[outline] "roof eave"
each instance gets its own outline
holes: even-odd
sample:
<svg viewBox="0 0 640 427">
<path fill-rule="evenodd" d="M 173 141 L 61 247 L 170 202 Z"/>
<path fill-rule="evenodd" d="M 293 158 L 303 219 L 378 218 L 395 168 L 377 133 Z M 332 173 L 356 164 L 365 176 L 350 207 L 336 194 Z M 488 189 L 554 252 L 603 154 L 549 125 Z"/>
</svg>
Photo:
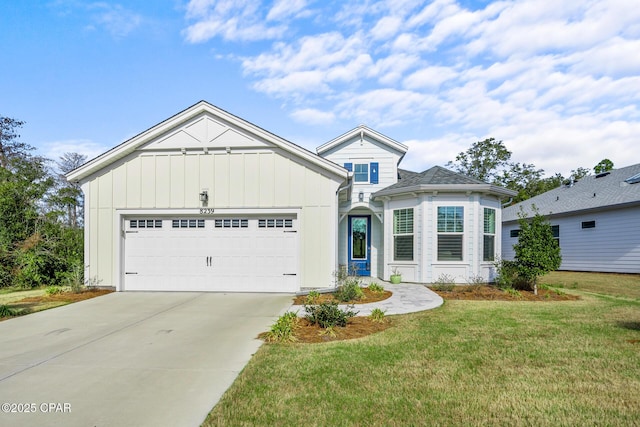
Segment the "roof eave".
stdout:
<svg viewBox="0 0 640 427">
<path fill-rule="evenodd" d="M 517 195 L 517 192 L 501 187 L 488 184 L 439 184 L 423 185 L 417 185 L 399 188 L 389 189 L 383 189 L 373 194 L 372 197 L 395 196 L 403 194 L 420 193 L 479 193 L 495 195 L 501 197 L 511 197 Z"/>
<path fill-rule="evenodd" d="M 324 153 L 358 135 L 362 132 L 398 151 L 402 158 L 408 150 L 407 146 L 396 141 L 364 125 L 361 125 L 343 134 L 316 148 L 317 155 L 321 155 Z"/>
</svg>

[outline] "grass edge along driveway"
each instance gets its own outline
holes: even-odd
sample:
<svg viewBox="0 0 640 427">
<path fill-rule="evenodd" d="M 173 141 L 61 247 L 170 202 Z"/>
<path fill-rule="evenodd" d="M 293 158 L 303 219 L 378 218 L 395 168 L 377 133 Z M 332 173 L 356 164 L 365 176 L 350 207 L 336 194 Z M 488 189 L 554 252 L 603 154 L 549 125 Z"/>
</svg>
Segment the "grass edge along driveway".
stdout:
<svg viewBox="0 0 640 427">
<path fill-rule="evenodd" d="M 407 315 L 392 317 L 393 327 L 383 332 L 358 340 L 320 344 L 263 345 L 202 425 L 318 425 L 360 425 L 389 426 L 422 425 L 527 425 L 546 426 L 569 425 L 636 425 L 640 417 L 640 299 L 609 297 L 591 289 L 582 290 L 574 280 L 571 291 L 583 295 L 580 301 L 549 302 L 448 301 L 439 309 Z M 640 284 L 640 276 L 631 276 L 632 296 Z"/>
</svg>

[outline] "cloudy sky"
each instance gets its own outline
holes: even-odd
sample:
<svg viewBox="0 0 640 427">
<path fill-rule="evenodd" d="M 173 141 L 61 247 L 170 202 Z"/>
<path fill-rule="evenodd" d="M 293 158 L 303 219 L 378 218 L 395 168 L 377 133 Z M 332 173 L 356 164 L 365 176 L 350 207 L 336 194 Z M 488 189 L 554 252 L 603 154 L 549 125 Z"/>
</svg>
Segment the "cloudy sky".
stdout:
<svg viewBox="0 0 640 427">
<path fill-rule="evenodd" d="M 567 175 L 577 167 L 591 168 L 603 158 L 610 158 L 617 168 L 640 162 L 640 8 L 635 0 L 515 0 L 511 1 L 433 0 L 330 1 L 298 0 L 134 0 L 128 1 L 28 0 L 2 2 L 0 9 L 0 41 L 3 53 L 0 74 L 0 115 L 25 120 L 21 138 L 39 149 L 37 153 L 53 157 L 72 150 L 94 156 L 203 99 L 310 150 L 362 123 L 411 147 L 401 166 L 414 171 L 445 163 L 476 141 L 491 137 L 504 141 L 516 161 L 535 164 L 549 175 L 558 172 Z"/>
</svg>

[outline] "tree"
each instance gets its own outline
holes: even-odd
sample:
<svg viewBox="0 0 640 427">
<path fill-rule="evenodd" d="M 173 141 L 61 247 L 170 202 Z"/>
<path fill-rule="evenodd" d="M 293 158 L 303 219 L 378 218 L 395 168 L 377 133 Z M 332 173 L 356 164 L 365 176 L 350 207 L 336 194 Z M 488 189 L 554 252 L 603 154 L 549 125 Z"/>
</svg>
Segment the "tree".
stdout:
<svg viewBox="0 0 640 427">
<path fill-rule="evenodd" d="M 58 171 L 57 178 L 57 188 L 53 195 L 50 196 L 49 201 L 53 207 L 62 209 L 61 215 L 66 217 L 65 222 L 71 227 L 78 227 L 83 214 L 83 207 L 84 201 L 82 192 L 78 183 L 72 183 L 67 181 L 65 174 L 75 169 L 83 164 L 86 160 L 86 155 L 75 153 L 64 153 L 59 159 L 57 163 Z"/>
<path fill-rule="evenodd" d="M 7 169 L 9 166 L 9 162 L 12 158 L 23 157 L 35 148 L 23 142 L 19 141 L 20 136 L 17 130 L 24 125 L 25 122 L 6 117 L 0 117 L 0 166 Z"/>
<path fill-rule="evenodd" d="M 479 141 L 473 144 L 467 151 L 459 153 L 456 157 L 455 162 L 449 161 L 446 166 L 451 167 L 457 172 L 485 182 L 494 182 L 500 170 L 508 166 L 512 153 L 504 146 L 503 141 L 497 141 L 493 138 L 488 138 L 483 141 Z"/>
<path fill-rule="evenodd" d="M 546 218 L 540 214 L 534 206 L 535 216 L 529 220 L 522 209 L 519 215 L 519 221 L 520 230 L 517 243 L 513 246 L 515 253 L 516 268 L 519 277 L 525 279 L 533 288 L 534 294 L 537 294 L 537 281 L 538 277 L 551 271 L 556 270 L 560 267 L 562 258 L 560 248 L 557 242 L 554 238 L 551 226 Z"/>
<path fill-rule="evenodd" d="M 614 164 L 610 159 L 606 158 L 602 160 L 594 167 L 594 171 L 597 175 L 598 174 L 612 170 L 614 168 Z"/>
</svg>

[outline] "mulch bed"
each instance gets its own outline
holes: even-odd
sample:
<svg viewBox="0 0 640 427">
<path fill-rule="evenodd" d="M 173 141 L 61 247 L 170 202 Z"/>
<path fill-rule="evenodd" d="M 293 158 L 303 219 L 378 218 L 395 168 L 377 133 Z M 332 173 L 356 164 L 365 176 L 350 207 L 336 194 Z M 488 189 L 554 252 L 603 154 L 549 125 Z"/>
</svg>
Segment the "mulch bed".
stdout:
<svg viewBox="0 0 640 427">
<path fill-rule="evenodd" d="M 512 301 L 560 301 L 579 300 L 579 296 L 561 293 L 552 290 L 538 289 L 538 296 L 531 291 L 520 290 L 518 295 L 511 294 L 494 286 L 487 285 L 475 286 L 474 285 L 468 286 L 455 286 L 452 291 L 446 291 L 431 289 L 446 300 L 489 300 Z"/>
<path fill-rule="evenodd" d="M 16 302 L 16 304 L 23 303 L 38 303 L 52 301 L 68 302 L 69 303 L 76 302 L 104 295 L 115 291 L 108 289 L 102 289 L 86 289 L 77 293 L 67 292 L 51 295 L 46 294 L 41 296 L 25 298 Z"/>
<path fill-rule="evenodd" d="M 316 304 L 320 304 L 324 302 L 331 302 L 335 301 L 341 304 L 366 304 L 381 301 L 389 298 L 392 294 L 392 292 L 386 290 L 382 292 L 374 292 L 366 288 L 362 288 L 364 295 L 362 299 L 354 301 L 344 302 L 339 301 L 335 298 L 333 293 L 323 293 L 319 295 Z M 306 303 L 307 295 L 299 295 L 294 298 L 294 305 L 303 305 Z"/>
<path fill-rule="evenodd" d="M 305 318 L 301 319 L 294 333 L 297 343 L 319 343 L 354 339 L 364 337 L 391 327 L 394 323 L 392 319 L 385 319 L 381 322 L 376 322 L 366 317 L 352 317 L 346 327 L 334 327 L 335 335 L 327 334 L 323 329 L 316 325 L 311 325 Z M 530 291 L 519 291 L 519 295 L 511 294 L 494 286 L 486 285 L 474 286 L 456 286 L 451 291 L 433 290 L 445 300 L 516 301 L 562 301 L 579 300 L 579 296 L 555 292 L 554 290 L 538 289 L 538 296 Z M 363 288 L 366 298 L 359 301 L 349 303 L 364 304 L 383 300 L 391 296 L 391 292 L 387 291 L 383 294 L 377 294 L 368 290 L 367 288 Z M 333 294 L 321 294 L 319 302 L 327 301 L 335 301 Z M 297 296 L 294 300 L 294 304 L 301 305 L 305 304 L 306 296 Z"/>
</svg>

